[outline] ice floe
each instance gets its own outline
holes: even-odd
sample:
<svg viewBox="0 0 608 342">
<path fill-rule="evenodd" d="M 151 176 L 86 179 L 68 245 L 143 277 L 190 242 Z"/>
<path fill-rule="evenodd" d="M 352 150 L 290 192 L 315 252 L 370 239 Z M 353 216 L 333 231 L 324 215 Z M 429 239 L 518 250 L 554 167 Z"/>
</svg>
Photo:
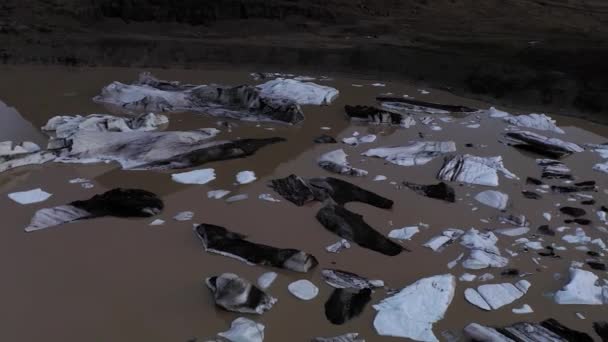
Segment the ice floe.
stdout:
<svg viewBox="0 0 608 342">
<path fill-rule="evenodd" d="M 401 240 L 410 240 L 415 234 L 419 232 L 419 230 L 418 226 L 412 226 L 410 227 L 406 227 L 399 229 L 391 230 L 389 233 L 388 237 L 391 238 Z"/>
<path fill-rule="evenodd" d="M 260 89 L 260 95 L 263 97 L 272 98 L 289 99 L 301 105 L 327 105 L 332 103 L 337 97 L 340 92 L 336 89 L 331 87 L 319 85 L 311 82 L 303 82 L 293 79 L 288 79 L 278 78 L 256 86 L 256 88 Z"/>
<path fill-rule="evenodd" d="M 264 325 L 243 317 L 239 317 L 232 322 L 229 330 L 222 332 L 218 333 L 218 337 L 219 336 L 226 339 L 231 342 L 263 342 L 264 338 L 264 331 L 265 327 Z"/>
<path fill-rule="evenodd" d="M 355 168 L 350 165 L 346 159 L 348 155 L 342 149 L 332 151 L 328 152 L 320 156 L 318 160 L 318 165 L 324 169 L 331 172 L 341 174 L 353 176 L 365 176 L 369 173 L 365 170 Z"/>
<path fill-rule="evenodd" d="M 377 138 L 377 136 L 373 134 L 363 136 L 359 137 L 350 137 L 344 138 L 343 137 L 342 142 L 349 145 L 356 146 L 363 143 L 370 143 L 374 142 Z"/>
<path fill-rule="evenodd" d="M 8 194 L 8 197 L 12 200 L 20 204 L 30 204 L 42 202 L 46 200 L 53 195 L 47 192 L 46 192 L 39 188 L 26 191 L 16 192 Z"/>
<path fill-rule="evenodd" d="M 450 228 L 444 231 L 441 235 L 434 237 L 424 244 L 424 246 L 429 248 L 435 251 L 439 251 L 445 246 L 453 242 L 459 238 L 464 234 L 464 230 Z"/>
<path fill-rule="evenodd" d="M 181 173 L 172 174 L 171 176 L 173 181 L 184 184 L 206 184 L 215 179 L 216 177 L 214 168 L 205 169 L 197 170 Z"/>
<path fill-rule="evenodd" d="M 462 245 L 470 250 L 469 254 L 466 259 L 462 262 L 462 267 L 469 269 L 481 269 L 489 267 L 499 268 L 508 265 L 508 259 L 502 256 L 499 249 L 496 245 L 498 238 L 491 232 L 480 233 L 477 229 L 472 228 L 463 235 L 461 239 L 461 245 Z"/>
<path fill-rule="evenodd" d="M 241 171 L 236 175 L 236 179 L 239 184 L 248 184 L 253 182 L 257 179 L 254 172 L 252 171 Z"/>
<path fill-rule="evenodd" d="M 555 125 L 555 121 L 550 117 L 543 114 L 529 114 L 527 115 L 507 116 L 503 118 L 504 121 L 512 125 L 518 126 L 520 127 L 536 129 L 537 130 L 550 131 L 561 134 L 565 133 L 563 130 Z"/>
<path fill-rule="evenodd" d="M 314 299 L 318 294 L 319 290 L 314 284 L 307 280 L 303 279 L 296 281 L 289 284 L 288 287 L 289 292 L 296 297 L 302 300 L 306 300 L 306 301 Z"/>
<path fill-rule="evenodd" d="M 508 195 L 498 191 L 491 190 L 487 190 L 477 194 L 474 198 L 479 202 L 490 207 L 502 210 L 506 209 L 508 203 L 509 197 Z"/>
<path fill-rule="evenodd" d="M 373 307 L 378 311 L 373 324 L 379 335 L 409 338 L 418 341 L 427 341 L 431 342 L 438 341 L 432 330 L 433 324 L 443 318 L 454 296 L 456 281 L 454 275 L 446 274 L 421 279 L 392 296 L 384 299 Z"/>
<path fill-rule="evenodd" d="M 413 142 L 407 145 L 396 147 L 384 147 L 371 149 L 363 153 L 364 156 L 384 158 L 391 163 L 403 166 L 424 165 L 441 155 L 448 153 L 455 152 L 456 148 L 455 143 L 451 141 L 445 142 Z"/>
<path fill-rule="evenodd" d="M 169 122 L 167 116 L 149 113 L 130 118 L 99 114 L 94 114 L 86 116 L 57 116 L 50 119 L 41 130 L 52 133 L 58 138 L 67 138 L 80 131 L 109 132 L 153 131 Z"/>
<path fill-rule="evenodd" d="M 232 191 L 224 190 L 211 190 L 213 191 L 208 191 L 207 194 L 208 198 L 213 199 L 220 199 L 229 194 Z"/>
<path fill-rule="evenodd" d="M 275 272 L 266 272 L 259 277 L 257 281 L 258 286 L 262 289 L 266 289 L 269 288 L 279 275 Z"/>
<path fill-rule="evenodd" d="M 482 309 L 489 311 L 498 309 L 503 306 L 511 303 L 524 296 L 527 292 L 531 285 L 527 280 L 521 280 L 514 284 L 509 283 L 495 284 L 487 284 L 479 286 L 477 289 L 469 288 L 464 291 L 466 300 Z"/>
<path fill-rule="evenodd" d="M 574 143 L 564 141 L 557 138 L 551 138 L 535 133 L 527 131 L 513 131 L 505 134 L 513 146 L 520 149 L 533 152 L 550 158 L 560 159 L 573 153 L 585 151 L 582 147 Z"/>
<path fill-rule="evenodd" d="M 597 305 L 608 304 L 608 285 L 598 286 L 597 283 L 599 279 L 594 273 L 577 268 L 571 267 L 569 271 L 570 275 L 570 282 L 559 291 L 555 293 L 554 299 L 557 304 L 574 304 Z"/>
<path fill-rule="evenodd" d="M 338 253 L 342 251 L 343 249 L 347 249 L 351 248 L 351 244 L 345 239 L 341 239 L 341 240 L 333 244 L 328 246 L 325 248 L 328 252 L 333 253 Z"/>
<path fill-rule="evenodd" d="M 446 160 L 438 175 L 438 179 L 446 181 L 460 182 L 472 184 L 491 186 L 498 186 L 499 182 L 497 172 L 501 172 L 506 177 L 510 179 L 517 179 L 519 178 L 504 167 L 501 156 L 491 157 L 479 157 L 466 154 L 467 155 L 458 155 Z"/>
</svg>

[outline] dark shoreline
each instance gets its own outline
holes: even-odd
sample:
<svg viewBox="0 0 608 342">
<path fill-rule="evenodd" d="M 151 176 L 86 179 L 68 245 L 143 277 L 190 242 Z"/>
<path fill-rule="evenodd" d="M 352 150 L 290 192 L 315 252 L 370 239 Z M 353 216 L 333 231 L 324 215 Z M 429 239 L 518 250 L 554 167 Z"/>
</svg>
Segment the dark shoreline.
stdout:
<svg viewBox="0 0 608 342">
<path fill-rule="evenodd" d="M 420 13 L 412 15 L 403 8 L 393 8 L 381 1 L 371 2 L 375 12 L 348 7 L 335 0 L 322 6 L 299 3 L 295 10 L 289 1 L 244 2 L 221 0 L 213 1 L 216 13 L 203 12 L 201 22 L 192 23 L 174 22 L 175 18 L 163 16 L 164 13 L 185 15 L 183 5 L 168 3 L 140 14 L 102 0 L 98 6 L 65 5 L 76 1 L 7 0 L 8 18 L 0 17 L 0 63 L 12 65 L 31 64 L 77 66 L 114 66 L 123 67 L 190 68 L 217 63 L 222 65 L 254 68 L 263 71 L 301 70 L 305 72 L 327 72 L 346 73 L 387 80 L 409 80 L 471 98 L 531 111 L 545 111 L 582 118 L 601 123 L 608 122 L 608 30 L 590 30 L 583 21 L 589 13 L 579 8 L 565 7 L 554 1 L 546 1 L 551 10 L 574 18 L 561 31 L 554 28 L 556 18 L 536 14 L 518 18 L 520 27 L 511 28 L 502 22 L 508 18 L 497 18 L 496 22 L 469 28 L 458 23 L 462 19 L 474 20 L 493 11 L 515 11 L 518 7 L 535 9 L 539 3 L 524 0 L 495 9 L 482 9 L 489 12 L 456 16 L 448 5 L 433 4 L 419 5 Z M 426 13 L 440 13 L 443 27 L 435 28 L 424 21 Z M 419 31 L 396 24 L 402 17 L 420 25 Z M 598 22 L 608 22 L 608 15 L 600 4 L 595 9 Z M 27 5 L 38 6 L 48 11 L 26 16 Z M 303 17 L 282 17 L 284 12 L 293 12 Z M 243 20 L 243 11 L 257 15 Z M 54 3 L 55 7 L 47 8 L 43 3 Z M 461 31 L 447 31 L 456 27 Z"/>
</svg>

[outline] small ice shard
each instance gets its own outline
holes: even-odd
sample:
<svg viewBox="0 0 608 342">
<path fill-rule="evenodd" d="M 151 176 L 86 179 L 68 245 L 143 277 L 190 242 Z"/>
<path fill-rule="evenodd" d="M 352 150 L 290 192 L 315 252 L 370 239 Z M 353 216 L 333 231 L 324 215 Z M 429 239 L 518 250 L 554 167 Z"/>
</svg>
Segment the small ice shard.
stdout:
<svg viewBox="0 0 608 342">
<path fill-rule="evenodd" d="M 464 257 L 464 253 L 461 253 L 457 258 L 449 262 L 447 265 L 448 268 L 451 269 L 457 266 L 458 262 Z"/>
<path fill-rule="evenodd" d="M 515 314 L 527 314 L 532 313 L 534 312 L 532 308 L 527 304 L 525 304 L 520 308 L 513 308 L 512 311 Z"/>
<path fill-rule="evenodd" d="M 582 228 L 577 228 L 574 235 L 568 234 L 563 236 L 562 239 L 563 240 L 569 243 L 574 244 L 585 244 L 591 241 L 591 237 L 587 236 L 585 232 Z"/>
<path fill-rule="evenodd" d="M 478 280 L 482 282 L 493 280 L 495 278 L 493 274 L 489 273 L 486 273 L 478 277 Z"/>
<path fill-rule="evenodd" d="M 419 92 L 424 95 L 426 95 L 430 94 L 430 92 L 426 90 L 422 89 L 418 89 L 418 93 Z"/>
<path fill-rule="evenodd" d="M 248 195 L 246 194 L 240 194 L 229 197 L 225 201 L 228 203 L 232 203 L 242 201 L 248 199 Z"/>
<path fill-rule="evenodd" d="M 276 272 L 266 272 L 259 277 L 257 281 L 258 286 L 262 289 L 266 289 L 269 288 L 276 279 L 278 275 Z"/>
<path fill-rule="evenodd" d="M 171 176 L 173 181 L 183 184 L 200 184 L 200 185 L 208 183 L 216 178 L 215 170 L 211 168 L 206 168 L 208 169 L 195 170 L 187 172 L 181 173 L 172 174 Z"/>
<path fill-rule="evenodd" d="M 232 191 L 224 190 L 211 190 L 213 191 L 208 191 L 207 194 L 208 198 L 213 199 L 220 199 L 229 194 Z"/>
<path fill-rule="evenodd" d="M 265 327 L 264 325 L 243 317 L 239 317 L 232 322 L 229 330 L 224 332 L 218 333 L 218 337 L 219 336 L 231 342 L 263 342 L 264 338 L 264 331 Z"/>
<path fill-rule="evenodd" d="M 419 232 L 419 228 L 416 226 L 412 226 L 410 227 L 406 227 L 399 229 L 391 230 L 389 233 L 388 237 L 391 238 L 401 240 L 410 240 L 415 234 Z"/>
<path fill-rule="evenodd" d="M 502 235 L 513 237 L 522 235 L 526 234 L 531 230 L 527 227 L 517 227 L 515 228 L 503 228 L 494 230 L 494 232 L 498 233 Z"/>
<path fill-rule="evenodd" d="M 372 85 L 370 86 L 377 87 L 383 87 L 387 86 L 383 83 L 373 83 L 369 85 Z"/>
<path fill-rule="evenodd" d="M 604 173 L 607 173 L 608 175 L 608 162 L 604 162 L 606 163 L 598 163 L 593 166 L 593 170 Z"/>
<path fill-rule="evenodd" d="M 475 280 L 477 277 L 476 275 L 468 273 L 464 273 L 459 279 L 461 281 L 467 282 L 471 282 Z"/>
<path fill-rule="evenodd" d="M 78 220 L 109 216 L 114 217 L 126 218 L 135 217 L 151 217 L 161 212 L 164 207 L 162 200 L 155 194 L 144 190 L 136 189 L 127 189 L 117 188 L 108 191 L 102 194 L 98 194 L 86 200 L 78 200 L 65 205 L 41 209 L 36 212 L 29 225 L 25 230 L 27 232 L 43 229 Z"/>
<path fill-rule="evenodd" d="M 328 246 L 325 248 L 328 252 L 333 253 L 338 253 L 343 249 L 347 249 L 351 247 L 351 245 L 347 240 L 343 239 L 333 244 Z"/>
<path fill-rule="evenodd" d="M 514 285 L 510 283 L 494 284 L 481 285 L 477 289 L 469 288 L 465 290 L 465 297 L 470 303 L 488 311 L 498 309 L 503 306 L 512 303 L 526 294 L 531 284 L 525 280 L 520 280 Z"/>
<path fill-rule="evenodd" d="M 387 180 L 387 177 L 383 175 L 379 175 L 375 176 L 373 180 L 376 181 L 382 181 Z"/>
<path fill-rule="evenodd" d="M 236 175 L 236 179 L 239 184 L 247 184 L 252 182 L 256 180 L 257 179 L 254 172 L 252 171 L 241 171 Z"/>
<path fill-rule="evenodd" d="M 418 341 L 434 342 L 438 340 L 432 330 L 433 324 L 443 318 L 454 296 L 456 281 L 454 275 L 446 274 L 421 279 L 413 284 L 406 287 L 396 294 L 383 300 L 379 303 L 373 306 L 378 312 L 374 320 L 374 326 L 379 335 L 409 338 Z"/>
<path fill-rule="evenodd" d="M 68 181 L 71 184 L 75 184 L 90 183 L 91 181 L 87 179 L 83 178 L 76 178 Z"/>
<path fill-rule="evenodd" d="M 52 196 L 52 194 L 46 192 L 39 188 L 31 190 L 26 191 L 16 192 L 8 194 L 8 197 L 12 200 L 22 205 L 42 202 L 46 200 Z"/>
<path fill-rule="evenodd" d="M 343 335 L 332 337 L 320 337 L 314 338 L 310 341 L 313 342 L 365 342 L 364 338 L 363 340 L 358 338 L 359 334 L 357 333 L 349 333 Z"/>
<path fill-rule="evenodd" d="M 527 114 L 529 115 L 508 116 L 503 118 L 504 121 L 512 125 L 526 128 L 530 128 L 538 130 L 546 131 L 550 131 L 561 134 L 565 133 L 563 130 L 555 125 L 555 121 L 550 117 L 543 114 Z"/>
<path fill-rule="evenodd" d="M 596 305 L 608 304 L 608 285 L 598 286 L 597 283 L 599 278 L 594 273 L 577 268 L 571 267 L 570 270 L 570 282 L 561 290 L 555 293 L 554 299 L 557 304 L 573 304 Z"/>
<path fill-rule="evenodd" d="M 256 86 L 256 88 L 260 89 L 260 95 L 269 98 L 279 98 L 291 100 L 301 105 L 329 105 L 336 99 L 339 93 L 337 89 L 331 87 L 319 85 L 311 82 L 303 82 L 293 79 L 278 78 Z"/>
<path fill-rule="evenodd" d="M 160 219 L 156 219 L 149 224 L 151 226 L 157 226 L 162 225 L 166 222 L 164 220 Z"/>
<path fill-rule="evenodd" d="M 377 138 L 377 136 L 373 134 L 369 134 L 371 135 L 367 135 L 360 137 L 350 137 L 342 139 L 342 142 L 349 145 L 356 146 L 363 143 L 370 143 L 374 142 Z"/>
<path fill-rule="evenodd" d="M 273 195 L 267 193 L 263 193 L 258 196 L 259 199 L 262 200 L 270 202 L 279 202 L 281 201 L 275 198 L 271 196 Z"/>
<path fill-rule="evenodd" d="M 551 221 L 552 217 L 553 216 L 549 213 L 545 212 L 544 214 L 543 212 L 543 216 L 547 221 Z"/>
<path fill-rule="evenodd" d="M 464 233 L 464 231 L 457 229 L 450 228 L 444 231 L 441 235 L 434 237 L 426 243 L 423 245 L 435 251 L 438 251 L 444 246 L 451 243 L 461 237 Z"/>
<path fill-rule="evenodd" d="M 314 284 L 307 280 L 303 279 L 296 281 L 289 284 L 288 287 L 289 292 L 299 299 L 308 301 L 313 299 L 319 294 L 319 290 Z"/>
<path fill-rule="evenodd" d="M 194 218 L 194 213 L 190 211 L 185 211 L 177 214 L 173 217 L 175 219 L 173 220 L 182 221 L 187 221 L 192 220 L 193 216 Z"/>
<path fill-rule="evenodd" d="M 480 124 L 471 124 L 466 126 L 468 128 L 470 128 L 475 129 L 480 127 Z"/>
<path fill-rule="evenodd" d="M 507 178 L 514 179 L 519 179 L 504 167 L 501 156 L 491 157 L 479 157 L 466 154 L 467 155 L 458 155 L 446 160 L 437 177 L 441 180 L 448 181 L 491 186 L 498 186 L 498 177 L 497 172 L 503 173 Z"/>
<path fill-rule="evenodd" d="M 347 288 L 352 289 L 356 289 L 377 288 L 384 287 L 384 281 L 376 279 L 371 280 L 350 272 L 343 271 L 334 269 L 323 269 L 321 273 L 322 273 L 323 279 L 327 284 L 335 288 L 340 289 Z"/>
<path fill-rule="evenodd" d="M 508 116 L 512 115 L 507 112 L 501 111 L 495 108 L 496 107 L 491 107 L 491 108 L 487 110 L 488 115 L 493 118 L 499 118 L 510 117 Z"/>
<path fill-rule="evenodd" d="M 509 197 L 507 194 L 502 193 L 498 191 L 491 190 L 487 190 L 477 194 L 474 198 L 479 202 L 490 207 L 502 210 L 506 209 L 508 203 Z"/>
<path fill-rule="evenodd" d="M 498 240 L 496 236 L 491 232 L 481 233 L 476 229 L 472 228 L 463 235 L 461 239 L 461 245 L 462 245 L 470 250 L 468 257 L 463 261 L 462 266 L 468 269 L 481 269 L 489 267 L 499 268 L 508 265 L 508 259 L 501 256 L 500 252 L 496 244 Z"/>
<path fill-rule="evenodd" d="M 228 311 L 243 313 L 262 314 L 271 309 L 273 305 L 277 302 L 277 299 L 269 295 L 265 292 L 256 287 L 248 281 L 235 274 L 229 273 L 225 273 L 218 276 L 210 277 L 206 279 L 206 284 L 213 294 L 216 305 Z"/>
<path fill-rule="evenodd" d="M 525 131 L 514 131 L 505 134 L 511 143 L 513 147 L 527 151 L 533 152 L 549 158 L 560 159 L 576 152 L 583 152 L 584 150 L 581 146 L 555 138 L 551 138 L 531 132 Z"/>
<path fill-rule="evenodd" d="M 343 149 L 338 149 L 324 154 L 319 157 L 318 161 L 318 165 L 322 168 L 328 171 L 335 173 L 353 176 L 365 176 L 369 173 L 366 171 L 361 169 L 353 168 L 350 164 L 346 159 L 347 155 Z"/>
<path fill-rule="evenodd" d="M 166 116 L 157 114 L 150 113 L 148 114 L 142 114 L 136 117 L 130 118 L 108 115 L 94 114 L 83 117 L 79 115 L 73 116 L 57 116 L 50 119 L 41 130 L 54 133 L 55 137 L 60 138 L 67 138 L 80 131 L 105 132 L 121 132 L 144 131 L 152 131 L 157 129 L 162 126 L 167 124 L 169 120 Z"/>
<path fill-rule="evenodd" d="M 370 157 L 376 157 L 383 158 L 389 162 L 397 165 L 404 166 L 424 165 L 441 155 L 457 151 L 454 141 L 438 142 L 427 141 L 429 142 L 413 142 L 405 146 L 393 147 L 383 147 L 371 149 L 361 154 Z"/>
</svg>

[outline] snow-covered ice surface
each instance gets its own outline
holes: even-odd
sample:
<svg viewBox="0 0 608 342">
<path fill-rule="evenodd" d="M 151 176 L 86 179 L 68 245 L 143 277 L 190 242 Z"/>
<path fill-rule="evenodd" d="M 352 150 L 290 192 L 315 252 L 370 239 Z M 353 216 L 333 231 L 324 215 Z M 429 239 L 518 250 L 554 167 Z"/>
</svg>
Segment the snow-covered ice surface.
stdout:
<svg viewBox="0 0 608 342">
<path fill-rule="evenodd" d="M 156 130 L 169 122 L 169 120 L 166 116 L 149 113 L 132 118 L 112 116 L 113 115 L 94 114 L 86 116 L 57 116 L 50 119 L 42 129 L 44 131 L 53 133 L 57 138 L 67 138 L 80 131 L 109 132 L 151 131 Z"/>
<path fill-rule="evenodd" d="M 393 296 L 384 299 L 373 307 L 378 311 L 373 324 L 379 335 L 409 338 L 418 341 L 439 341 L 432 331 L 433 324 L 442 319 L 452 301 L 455 293 L 456 279 L 452 274 L 445 274 L 421 279 L 413 284 L 406 287 Z"/>
<path fill-rule="evenodd" d="M 30 204 L 42 202 L 46 200 L 52 196 L 52 194 L 46 192 L 39 188 L 26 191 L 16 192 L 8 194 L 8 197 L 12 200 L 20 204 Z"/>
</svg>

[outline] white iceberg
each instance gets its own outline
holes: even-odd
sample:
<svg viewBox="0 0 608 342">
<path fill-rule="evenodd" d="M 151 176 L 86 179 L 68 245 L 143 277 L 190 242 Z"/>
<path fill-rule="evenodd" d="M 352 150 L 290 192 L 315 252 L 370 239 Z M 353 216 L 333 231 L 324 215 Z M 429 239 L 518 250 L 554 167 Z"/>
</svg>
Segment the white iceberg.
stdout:
<svg viewBox="0 0 608 342">
<path fill-rule="evenodd" d="M 46 200 L 52 196 L 52 194 L 46 192 L 39 188 L 36 189 L 28 190 L 29 191 L 16 192 L 8 194 L 8 197 L 12 200 L 20 204 L 30 204 L 42 202 Z"/>
<path fill-rule="evenodd" d="M 405 146 L 393 147 L 383 147 L 371 149 L 363 153 L 363 156 L 384 158 L 389 162 L 397 165 L 404 166 L 424 165 L 441 155 L 457 151 L 454 141 L 447 141 L 445 142 L 413 142 Z"/>
<path fill-rule="evenodd" d="M 416 226 L 412 226 L 410 227 L 406 227 L 399 229 L 391 230 L 389 233 L 388 237 L 391 238 L 401 240 L 410 240 L 413 236 L 419 232 L 419 228 Z"/>
<path fill-rule="evenodd" d="M 231 322 L 231 328 L 227 331 L 219 333 L 218 336 L 226 339 L 231 342 L 263 342 L 264 338 L 264 331 L 265 327 L 261 324 L 246 318 L 240 317 Z"/>
<path fill-rule="evenodd" d="M 385 299 L 372 307 L 378 311 L 373 324 L 379 335 L 409 338 L 418 341 L 426 341 L 433 342 L 438 341 L 432 330 L 433 324 L 443 318 L 454 296 L 456 281 L 454 275 L 447 274 L 421 279 L 392 296 Z"/>
<path fill-rule="evenodd" d="M 239 184 L 246 184 L 251 183 L 257 179 L 254 172 L 252 171 L 241 171 L 236 175 L 236 179 Z"/>
<path fill-rule="evenodd" d="M 489 157 L 479 157 L 466 154 L 467 155 L 457 155 L 446 161 L 438 174 L 438 179 L 448 181 L 489 186 L 498 186 L 498 176 L 497 172 L 501 172 L 506 177 L 510 179 L 517 179 L 519 178 L 504 167 L 501 156 Z"/>
<path fill-rule="evenodd" d="M 320 85 L 310 82 L 303 82 L 292 79 L 278 78 L 256 86 L 260 90 L 260 94 L 265 97 L 273 97 L 290 99 L 301 105 L 326 105 L 330 104 L 336 99 L 339 94 L 338 90 L 334 88 Z"/>
<path fill-rule="evenodd" d="M 598 281 L 598 276 L 591 272 L 572 267 L 570 269 L 570 282 L 561 290 L 557 292 L 554 297 L 555 302 L 559 304 L 573 304 L 596 305 L 608 304 L 608 285 L 600 286 L 596 285 Z"/>
<path fill-rule="evenodd" d="M 491 190 L 487 190 L 477 194 L 474 198 L 479 202 L 483 204 L 497 209 L 502 210 L 506 209 L 508 203 L 509 197 L 507 194 L 502 193 L 498 191 Z"/>
<path fill-rule="evenodd" d="M 99 114 L 94 114 L 83 117 L 79 115 L 73 116 L 57 116 L 50 119 L 45 126 L 42 127 L 42 131 L 53 132 L 57 138 L 67 138 L 80 131 L 110 132 L 150 131 L 155 130 L 169 122 L 167 116 L 150 113 L 130 118 Z"/>
<path fill-rule="evenodd" d="M 324 154 L 319 157 L 318 161 L 318 165 L 324 169 L 331 172 L 341 174 L 355 176 L 365 176 L 369 173 L 365 170 L 355 168 L 350 165 L 346 159 L 348 155 L 344 151 L 343 149 L 338 149 Z"/>
<path fill-rule="evenodd" d="M 173 181 L 183 184 L 206 184 L 215 179 L 216 179 L 215 170 L 211 168 L 206 168 L 208 169 L 195 170 L 187 172 L 172 174 L 171 176 Z"/>
<path fill-rule="evenodd" d="M 498 309 L 503 306 L 512 303 L 526 294 L 531 285 L 527 280 L 521 280 L 514 284 L 509 283 L 495 284 L 488 284 L 479 286 L 477 289 L 469 288 L 464 291 L 465 297 L 470 303 L 488 311 Z"/>
<path fill-rule="evenodd" d="M 477 229 L 472 228 L 463 235 L 461 239 L 461 245 L 462 245 L 470 250 L 468 257 L 463 261 L 462 266 L 468 269 L 481 269 L 489 267 L 499 268 L 508 265 L 508 258 L 502 257 L 499 249 L 496 245 L 498 239 L 492 232 L 480 233 Z"/>
<path fill-rule="evenodd" d="M 351 248 L 351 245 L 349 241 L 345 239 L 343 239 L 333 244 L 328 246 L 325 248 L 327 252 L 334 253 L 338 253 L 343 249 L 347 249 Z"/>
<path fill-rule="evenodd" d="M 308 301 L 313 299 L 319 294 L 319 290 L 314 284 L 307 280 L 304 279 L 289 283 L 288 288 L 289 292 L 299 299 Z"/>
<path fill-rule="evenodd" d="M 504 121 L 512 125 L 526 128 L 530 128 L 538 130 L 549 131 L 561 134 L 565 133 L 563 130 L 555 125 L 555 121 L 550 117 L 543 114 L 536 114 L 532 114 L 513 116 L 507 116 L 503 118 Z"/>
<path fill-rule="evenodd" d="M 271 285 L 276 279 L 278 275 L 276 272 L 268 272 L 263 274 L 258 278 L 257 282 L 258 286 L 262 289 L 266 289 L 270 287 Z"/>
</svg>

